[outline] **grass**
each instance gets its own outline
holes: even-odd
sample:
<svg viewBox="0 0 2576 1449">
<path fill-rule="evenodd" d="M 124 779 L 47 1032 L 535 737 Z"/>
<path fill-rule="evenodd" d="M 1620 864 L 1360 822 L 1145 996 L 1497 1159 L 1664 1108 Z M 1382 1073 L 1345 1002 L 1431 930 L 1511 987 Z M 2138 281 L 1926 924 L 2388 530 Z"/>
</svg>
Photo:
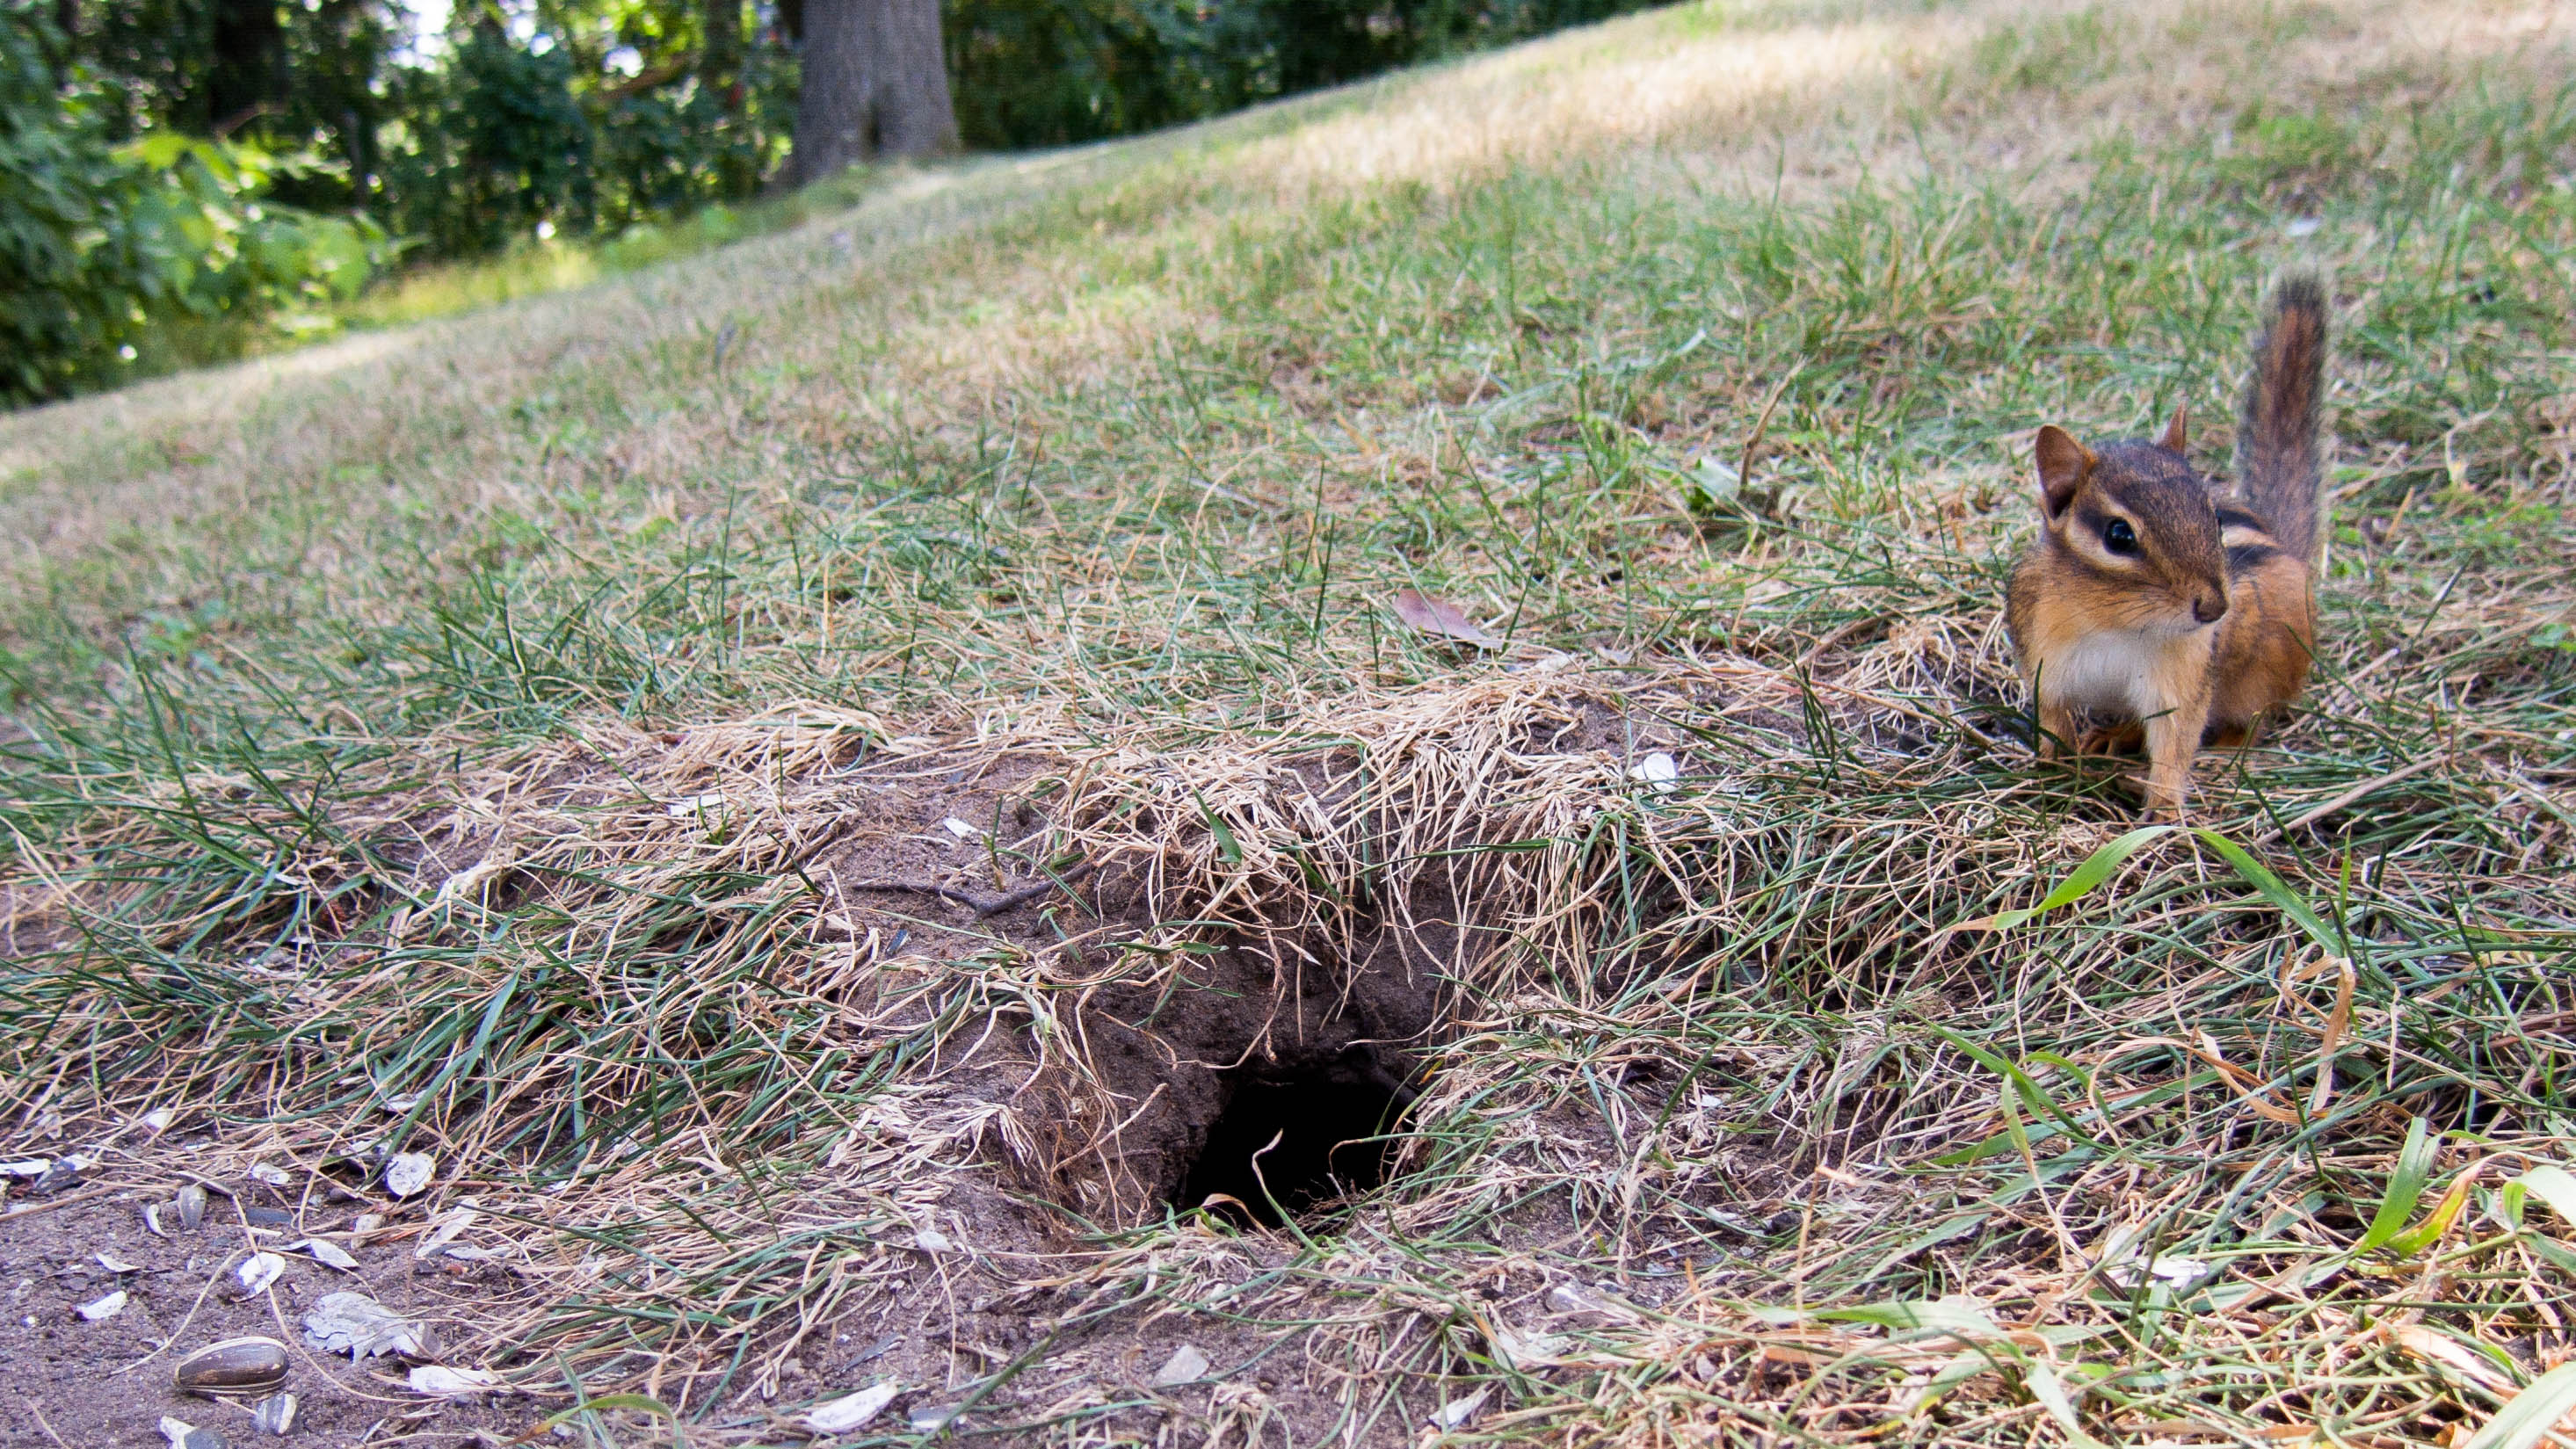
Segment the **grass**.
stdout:
<svg viewBox="0 0 2576 1449">
<path fill-rule="evenodd" d="M 445 318 L 524 298 L 542 296 L 699 255 L 751 238 L 791 230 L 842 214 L 874 190 L 903 186 L 909 178 L 901 168 L 855 168 L 839 177 L 780 196 L 765 196 L 737 208 L 714 203 L 668 223 L 639 222 L 604 238 L 533 238 L 494 257 L 427 264 L 392 272 L 340 310 L 333 322 L 349 329 L 383 329 Z"/>
<path fill-rule="evenodd" d="M 240 1160 L 273 1153 L 349 1179 L 355 1136 L 427 1145 L 547 1254 L 475 1330 L 484 1360 L 530 1385 L 653 1386 L 706 1442 L 781 1442 L 803 1336 L 880 1301 L 955 1173 L 1066 1165 L 1037 1114 L 962 1092 L 949 1057 L 990 1029 L 1021 1045 L 1071 1103 L 1102 1089 L 1075 1027 L 1082 989 L 1187 986 L 1193 949 L 1350 938 L 1371 900 L 1437 887 L 1484 904 L 1394 1184 L 1304 1236 L 1236 1234 L 1094 1187 L 1061 1198 L 1069 1247 L 1000 1277 L 1053 1289 L 1042 1347 L 1167 1316 L 1292 1367 L 1173 1403 L 1199 1435 L 1391 1443 L 1483 1388 L 1460 1439 L 1641 1444 L 1714 1440 L 2459 1442 L 2568 1354 L 2570 1221 L 2542 1168 L 2569 1163 L 2571 774 L 2570 459 L 2576 79 L 2552 5 L 1695 5 L 1051 165 L 934 173 L 829 220 L 492 312 L 0 421 L 8 751 L 0 1097 L 97 1139 L 153 1105 L 193 1113 Z M 2003 565 L 2032 520 L 2021 450 L 2036 422 L 2137 433 L 2185 401 L 2215 462 L 2264 279 L 2294 258 L 2334 276 L 2336 516 L 2318 683 L 2267 749 L 2201 770 L 2207 829 L 2143 841 L 2090 894 L 1999 931 L 2127 829 L 2117 791 L 2032 766 L 1997 616 Z M 998 873 L 1138 861 L 1148 928 L 1104 969 L 999 930 L 860 951 L 809 867 L 887 769 L 1016 758 L 1049 825 Z M 1154 1395 L 1019 1357 L 958 1362 L 932 1391 L 1028 1438 L 1123 1443 Z M 1402 588 L 1452 601 L 1508 647 L 1462 655 L 1387 612 Z M 1633 736 L 1592 754 L 1531 746 L 1610 711 Z M 1628 782 L 1626 756 L 1660 745 L 1688 766 L 1670 796 Z M 1293 783 L 1370 761 L 1341 795 Z M 1560 1313 L 1546 1288 L 1618 1299 Z"/>
</svg>

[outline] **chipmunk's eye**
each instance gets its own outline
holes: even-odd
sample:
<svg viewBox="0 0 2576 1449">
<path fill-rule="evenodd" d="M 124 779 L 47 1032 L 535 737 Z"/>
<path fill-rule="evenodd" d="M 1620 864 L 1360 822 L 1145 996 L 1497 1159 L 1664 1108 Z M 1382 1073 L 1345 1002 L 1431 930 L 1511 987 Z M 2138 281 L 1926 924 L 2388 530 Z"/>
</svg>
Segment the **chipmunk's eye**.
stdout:
<svg viewBox="0 0 2576 1449">
<path fill-rule="evenodd" d="M 2127 520 L 2114 518 L 2107 523 L 2104 533 L 2104 546 L 2115 555 L 2134 555 L 2138 549 L 2138 542 L 2131 525 Z"/>
</svg>

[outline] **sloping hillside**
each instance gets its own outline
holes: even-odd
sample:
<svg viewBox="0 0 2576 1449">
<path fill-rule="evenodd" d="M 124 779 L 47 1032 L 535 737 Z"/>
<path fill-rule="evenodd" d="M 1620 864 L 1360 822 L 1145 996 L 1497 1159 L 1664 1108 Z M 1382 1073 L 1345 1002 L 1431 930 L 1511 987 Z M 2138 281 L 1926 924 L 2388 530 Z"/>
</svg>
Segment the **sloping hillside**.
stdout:
<svg viewBox="0 0 2576 1449">
<path fill-rule="evenodd" d="M 2576 808 L 2567 496 L 2576 413 L 2576 5 L 2408 3 L 1693 4 L 1128 145 L 921 172 L 836 220 L 583 291 L 0 419 L 0 954 L 1 1248 L 20 1283 L 0 1337 L 0 1418 L 11 1442 L 158 1444 L 163 1413 L 248 1440 L 245 1414 L 169 1390 L 175 1360 L 228 1335 L 282 1337 L 309 1443 L 501 1443 L 547 1424 L 591 1444 L 877 1442 L 928 1435 L 1055 1443 L 2344 1442 L 2527 1447 L 2576 1399 L 2568 872 Z M 2290 261 L 2332 278 L 2333 536 L 2316 682 L 2293 720 L 2245 756 L 2203 758 L 2196 827 L 2138 835 L 2119 780 L 2036 763 L 1999 615 L 2003 568 L 2036 519 L 2025 456 L 2036 424 L 2141 434 L 2187 403 L 2199 459 L 2221 471 L 2262 288 Z M 406 1358 L 307 1346 L 306 1314 L 353 1291 L 434 1329 Z"/>
</svg>

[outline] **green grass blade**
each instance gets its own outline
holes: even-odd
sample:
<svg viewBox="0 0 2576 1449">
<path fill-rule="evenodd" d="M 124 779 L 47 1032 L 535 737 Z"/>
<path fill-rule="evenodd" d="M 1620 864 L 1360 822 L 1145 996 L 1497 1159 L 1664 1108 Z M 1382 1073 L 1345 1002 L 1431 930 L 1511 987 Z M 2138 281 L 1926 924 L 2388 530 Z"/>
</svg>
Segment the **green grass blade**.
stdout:
<svg viewBox="0 0 2576 1449">
<path fill-rule="evenodd" d="M 2007 911 L 1965 922 L 1952 929 L 1987 931 L 2011 929 L 2081 899 L 2102 884 L 2139 848 L 2176 828 L 2168 825 L 2152 825 L 2133 830 L 2096 849 L 2063 881 L 2034 906 Z"/>
<path fill-rule="evenodd" d="M 2576 1409 L 2576 1361 L 2546 1372 L 2506 1403 L 2467 1443 L 2463 1449 L 2530 1449 L 2541 1442 L 2561 1420 Z"/>
</svg>

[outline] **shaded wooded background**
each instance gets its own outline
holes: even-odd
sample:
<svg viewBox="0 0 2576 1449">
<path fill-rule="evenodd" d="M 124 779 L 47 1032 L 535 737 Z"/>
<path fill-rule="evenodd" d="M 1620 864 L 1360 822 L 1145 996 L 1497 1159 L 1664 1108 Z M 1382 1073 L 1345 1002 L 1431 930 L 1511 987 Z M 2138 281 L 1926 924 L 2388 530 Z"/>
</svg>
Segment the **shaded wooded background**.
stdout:
<svg viewBox="0 0 2576 1449">
<path fill-rule="evenodd" d="M 362 286 L 400 266 L 490 255 L 543 239 L 606 236 L 743 204 L 883 156 L 1066 145 L 1155 128 L 1634 8 L 1637 0 L 569 0 L 149 0 L 0 0 L 0 352 L 0 402 L 56 397 L 157 368 L 234 353 L 280 333 L 327 331 Z"/>
</svg>

